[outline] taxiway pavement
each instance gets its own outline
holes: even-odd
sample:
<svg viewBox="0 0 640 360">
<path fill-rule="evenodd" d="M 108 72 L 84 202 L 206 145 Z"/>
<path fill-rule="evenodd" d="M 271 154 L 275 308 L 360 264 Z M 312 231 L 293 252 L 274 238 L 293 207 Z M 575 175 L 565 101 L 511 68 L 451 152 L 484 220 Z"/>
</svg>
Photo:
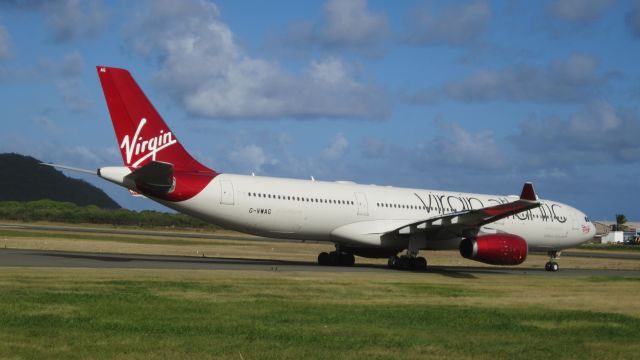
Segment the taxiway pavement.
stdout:
<svg viewBox="0 0 640 360">
<path fill-rule="evenodd" d="M 289 272 L 302 271 L 350 272 L 373 272 L 396 271 L 387 269 L 384 265 L 359 264 L 349 267 L 320 266 L 313 262 L 254 259 L 151 255 L 117 254 L 32 250 L 0 249 L 0 267 L 42 267 L 75 268 L 117 268 L 140 269 L 181 269 L 204 270 L 224 270 L 285 271 Z M 477 274 L 560 276 L 591 277 L 610 276 L 640 277 L 640 270 L 592 269 L 562 269 L 556 273 L 545 272 L 543 268 L 519 267 L 470 267 L 448 266 L 430 266 L 425 272 L 457 277 L 472 277 Z"/>
</svg>

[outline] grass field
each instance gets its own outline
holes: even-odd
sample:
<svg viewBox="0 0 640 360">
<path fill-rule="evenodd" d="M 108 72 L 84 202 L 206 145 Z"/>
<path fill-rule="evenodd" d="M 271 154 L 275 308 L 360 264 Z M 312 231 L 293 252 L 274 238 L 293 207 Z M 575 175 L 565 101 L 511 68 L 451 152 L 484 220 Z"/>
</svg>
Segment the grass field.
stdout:
<svg viewBox="0 0 640 360">
<path fill-rule="evenodd" d="M 636 358 L 639 351 L 640 316 L 635 299 L 640 290 L 640 279 L 608 278 L 585 279 L 501 276 L 481 276 L 470 279 L 451 278 L 441 275 L 392 272 L 388 274 L 249 272 L 51 269 L 7 269 L 0 272 L 0 358 L 222 358 L 239 359 L 364 358 L 587 358 L 609 359 Z"/>
<path fill-rule="evenodd" d="M 604 277 L 597 278 L 558 276 L 520 276 L 495 274 L 453 275 L 447 273 L 367 272 L 212 271 L 108 269 L 26 268 L 0 267 L 0 358 L 18 359 L 43 358 L 195 358 L 261 359 L 342 358 L 423 358 L 474 359 L 478 358 L 603 359 L 639 358 L 640 309 L 637 298 L 640 293 L 640 278 Z M 330 245 L 253 241 L 212 240 L 191 238 L 0 229 L 0 247 L 56 250 L 262 258 L 313 261 L 319 251 L 331 249 Z M 560 258 L 563 268 L 603 268 L 640 269 L 640 260 L 568 258 Z M 430 263 L 435 265 L 476 266 L 481 264 L 461 258 L 456 252 L 427 252 Z M 532 254 L 522 266 L 536 267 L 544 265 L 546 257 Z"/>
<path fill-rule="evenodd" d="M 585 244 L 579 247 L 580 249 L 589 250 L 604 250 L 615 251 L 636 252 L 640 252 L 640 245 L 630 245 L 608 244 Z"/>
</svg>

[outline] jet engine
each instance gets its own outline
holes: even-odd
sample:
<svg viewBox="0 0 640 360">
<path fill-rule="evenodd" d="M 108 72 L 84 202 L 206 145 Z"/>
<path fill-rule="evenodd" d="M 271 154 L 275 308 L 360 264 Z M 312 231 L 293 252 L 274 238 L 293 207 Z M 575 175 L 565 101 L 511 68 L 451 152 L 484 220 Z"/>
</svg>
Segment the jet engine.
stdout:
<svg viewBox="0 0 640 360">
<path fill-rule="evenodd" d="M 528 245 L 524 239 L 516 235 L 503 233 L 505 234 L 491 234 L 481 235 L 475 238 L 467 238 L 462 241 L 459 246 L 460 254 L 465 258 L 493 265 L 518 265 L 525 261 L 528 251 Z"/>
</svg>

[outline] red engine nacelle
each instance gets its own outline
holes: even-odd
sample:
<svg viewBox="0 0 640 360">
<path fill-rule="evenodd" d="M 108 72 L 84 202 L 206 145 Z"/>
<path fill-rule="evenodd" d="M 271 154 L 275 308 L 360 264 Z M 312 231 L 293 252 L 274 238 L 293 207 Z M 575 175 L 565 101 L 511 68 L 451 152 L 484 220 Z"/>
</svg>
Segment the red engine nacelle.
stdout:
<svg viewBox="0 0 640 360">
<path fill-rule="evenodd" d="M 474 239 L 465 239 L 460 243 L 459 248 L 461 255 L 466 258 L 494 265 L 518 265 L 525 261 L 528 251 L 528 246 L 525 240 L 518 236 L 510 234 L 490 234 L 486 235 L 481 235 Z"/>
</svg>

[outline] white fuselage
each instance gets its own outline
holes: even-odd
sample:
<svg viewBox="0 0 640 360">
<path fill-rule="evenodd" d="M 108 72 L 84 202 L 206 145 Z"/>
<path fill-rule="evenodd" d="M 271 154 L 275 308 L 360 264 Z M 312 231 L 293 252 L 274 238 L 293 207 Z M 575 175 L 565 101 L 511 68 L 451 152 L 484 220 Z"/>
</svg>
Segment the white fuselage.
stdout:
<svg viewBox="0 0 640 360">
<path fill-rule="evenodd" d="M 198 195 L 186 201 L 174 202 L 155 200 L 169 207 L 223 227 L 261 236 L 305 240 L 328 241 L 349 246 L 380 247 L 407 247 L 401 238 L 385 243 L 381 234 L 414 222 L 465 210 L 476 209 L 517 200 L 519 197 L 475 194 L 357 184 L 350 182 L 330 182 L 225 174 L 219 174 Z M 593 238 L 596 229 L 583 213 L 567 205 L 541 199 L 541 206 L 486 225 L 481 228 L 482 233 L 503 232 L 518 235 L 526 240 L 530 250 L 554 251 L 578 245 Z M 429 240 L 424 249 L 456 249 L 461 239 L 443 239 Z"/>
</svg>

